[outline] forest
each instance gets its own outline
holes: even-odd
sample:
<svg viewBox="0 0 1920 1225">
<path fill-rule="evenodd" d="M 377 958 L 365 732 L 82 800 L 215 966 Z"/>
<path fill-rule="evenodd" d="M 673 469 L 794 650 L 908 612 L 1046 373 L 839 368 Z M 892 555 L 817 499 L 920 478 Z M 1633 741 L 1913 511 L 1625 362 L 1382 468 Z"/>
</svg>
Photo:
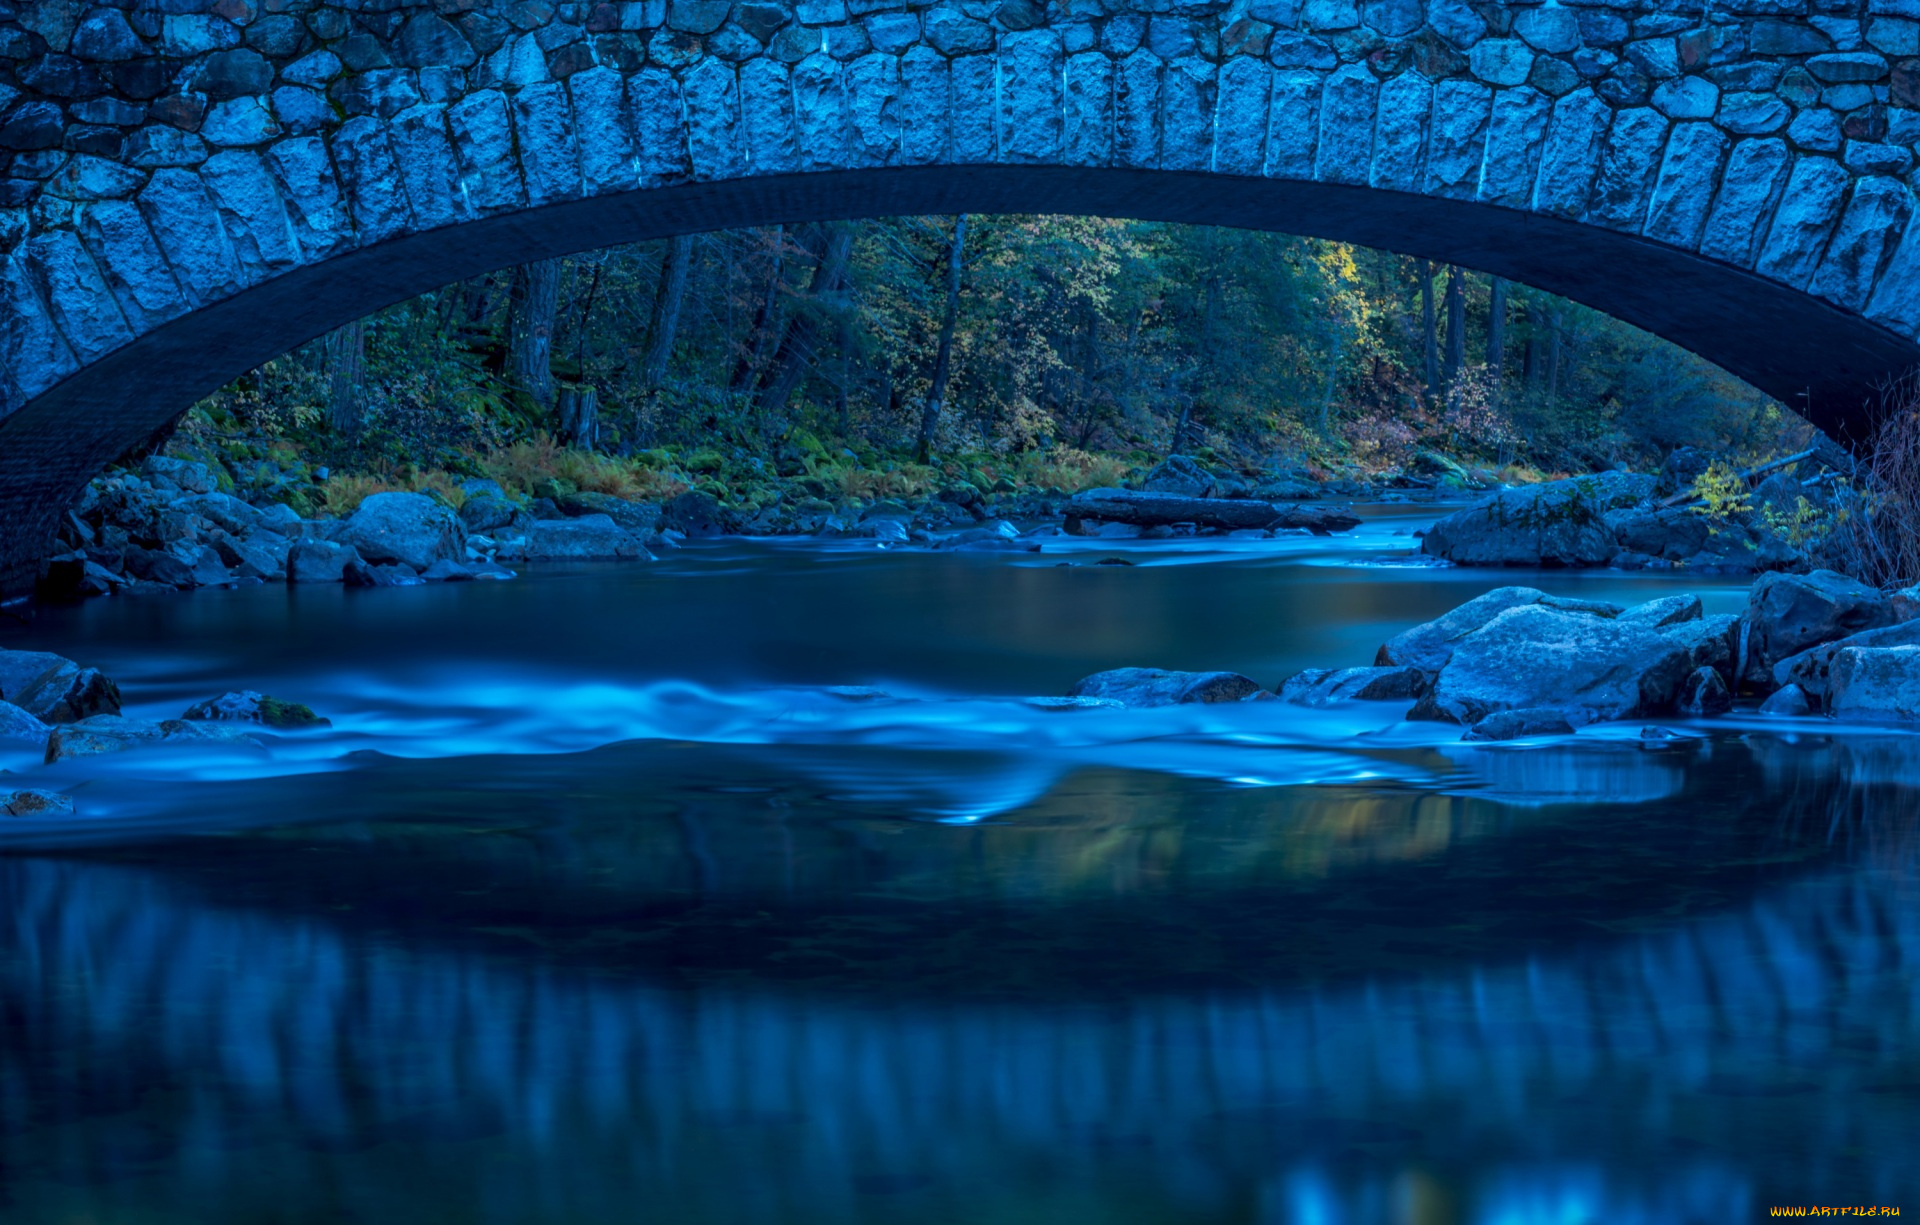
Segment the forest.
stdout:
<svg viewBox="0 0 1920 1225">
<path fill-rule="evenodd" d="M 940 465 L 1069 489 L 1183 451 L 1228 468 L 1387 482 L 1440 454 L 1505 482 L 1614 467 L 1654 468 L 1672 448 L 1693 445 L 1740 464 L 1800 444 L 1807 427 L 1757 391 L 1693 355 L 1579 304 L 1480 273 L 1350 245 L 1271 233 L 1088 217 L 959 215 L 725 230 L 541 261 L 450 285 L 350 324 L 239 379 L 189 413 L 186 439 L 244 440 L 259 453 L 364 479 L 359 488 L 420 487 L 432 472 L 463 473 L 515 446 L 596 451 L 639 472 L 687 472 L 689 456 L 737 493 L 727 473 L 808 456 L 843 467 L 912 471 Z"/>
</svg>

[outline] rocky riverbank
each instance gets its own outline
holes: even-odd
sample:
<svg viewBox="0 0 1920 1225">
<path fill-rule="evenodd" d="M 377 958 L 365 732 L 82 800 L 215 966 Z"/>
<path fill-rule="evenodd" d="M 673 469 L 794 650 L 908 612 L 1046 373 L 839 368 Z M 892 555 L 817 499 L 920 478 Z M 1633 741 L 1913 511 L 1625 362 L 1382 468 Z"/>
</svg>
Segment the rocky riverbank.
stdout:
<svg viewBox="0 0 1920 1225">
<path fill-rule="evenodd" d="M 1237 672 L 1189 673 L 1122 667 L 1078 681 L 1067 696 L 1135 706 L 1274 700 L 1318 708 L 1356 701 L 1399 702 L 1410 719 L 1457 724 L 1466 740 L 1505 740 L 1534 735 L 1567 734 L 1592 723 L 1666 716 L 1715 717 L 1743 707 L 1768 715 L 1824 714 L 1847 721 L 1910 724 L 1920 721 L 1920 588 L 1883 593 L 1827 570 L 1804 575 L 1768 574 L 1755 583 L 1743 613 L 1706 616 L 1697 596 L 1677 595 L 1634 606 L 1553 596 L 1530 587 L 1500 587 L 1382 644 L 1371 665 L 1302 671 L 1269 690 Z"/>
</svg>

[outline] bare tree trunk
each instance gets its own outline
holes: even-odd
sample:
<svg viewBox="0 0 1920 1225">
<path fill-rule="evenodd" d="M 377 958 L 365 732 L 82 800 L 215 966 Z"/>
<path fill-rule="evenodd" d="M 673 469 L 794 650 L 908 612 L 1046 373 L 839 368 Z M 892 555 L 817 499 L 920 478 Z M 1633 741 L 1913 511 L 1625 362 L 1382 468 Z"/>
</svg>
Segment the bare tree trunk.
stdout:
<svg viewBox="0 0 1920 1225">
<path fill-rule="evenodd" d="M 1524 353 L 1524 377 L 1529 390 L 1537 390 L 1542 380 L 1544 369 L 1542 338 L 1546 330 L 1546 313 L 1538 303 L 1529 302 L 1526 309 L 1528 326 L 1528 335 Z"/>
<path fill-rule="evenodd" d="M 816 349 L 820 327 L 816 304 L 822 296 L 839 288 L 845 273 L 854 235 L 853 227 L 847 224 L 835 224 L 830 228 L 828 241 L 810 283 L 808 309 L 790 323 L 772 360 L 770 376 L 761 385 L 759 410 L 763 420 L 769 420 L 782 412 L 810 366 Z"/>
<path fill-rule="evenodd" d="M 660 284 L 653 303 L 648 328 L 649 343 L 642 369 L 642 381 L 645 388 L 651 390 L 661 386 L 674 348 L 685 291 L 694 255 L 694 238 L 689 234 L 672 239 L 663 261 Z"/>
<path fill-rule="evenodd" d="M 510 355 L 512 380 L 544 408 L 553 405 L 555 391 L 551 365 L 554 326 L 557 313 L 561 264 L 559 258 L 533 262 L 516 269 L 513 292 L 516 308 Z"/>
<path fill-rule="evenodd" d="M 1449 268 L 1446 296 L 1447 336 L 1445 356 L 1445 381 L 1450 386 L 1456 380 L 1465 364 L 1465 346 L 1466 332 L 1463 273 L 1457 266 Z"/>
<path fill-rule="evenodd" d="M 1327 340 L 1328 352 L 1327 367 L 1319 413 L 1318 432 L 1324 437 L 1330 436 L 1331 426 L 1331 409 L 1337 386 L 1345 339 L 1345 331 L 1338 321 L 1330 317 L 1327 323 Z"/>
<path fill-rule="evenodd" d="M 1424 344 L 1423 380 L 1429 398 L 1437 397 L 1439 385 L 1438 350 L 1433 288 L 1433 266 L 1431 261 L 1422 260 L 1420 264 L 1422 316 Z"/>
<path fill-rule="evenodd" d="M 334 432 L 351 435 L 359 429 L 365 371 L 365 326 L 363 320 L 356 320 L 326 335 L 324 343 L 325 361 L 329 382 L 329 423 Z"/>
<path fill-rule="evenodd" d="M 1550 334 L 1547 365 L 1547 389 L 1548 401 L 1551 405 L 1557 402 L 1563 356 L 1562 326 L 1563 316 L 1561 311 L 1554 310 L 1550 320 Z"/>
<path fill-rule="evenodd" d="M 775 248 L 772 264 L 765 291 L 729 382 L 729 391 L 740 392 L 747 390 L 761 367 L 767 340 L 779 302 L 779 292 L 783 282 L 785 243 L 784 225 L 774 227 Z"/>
<path fill-rule="evenodd" d="M 1504 376 L 1507 300 L 1507 283 L 1504 278 L 1494 277 L 1491 282 L 1489 323 L 1485 360 L 1496 391 L 1502 384 Z"/>
<path fill-rule="evenodd" d="M 946 301 L 929 394 L 923 408 L 917 447 L 917 455 L 922 464 L 928 460 L 944 405 L 950 374 L 952 344 L 960 298 L 961 277 L 967 217 L 962 213 L 956 218 L 953 236 L 949 246 L 947 265 Z"/>
<path fill-rule="evenodd" d="M 597 389 L 590 386 L 562 387 L 558 393 L 558 439 L 563 444 L 591 450 L 597 446 L 600 433 Z"/>
</svg>

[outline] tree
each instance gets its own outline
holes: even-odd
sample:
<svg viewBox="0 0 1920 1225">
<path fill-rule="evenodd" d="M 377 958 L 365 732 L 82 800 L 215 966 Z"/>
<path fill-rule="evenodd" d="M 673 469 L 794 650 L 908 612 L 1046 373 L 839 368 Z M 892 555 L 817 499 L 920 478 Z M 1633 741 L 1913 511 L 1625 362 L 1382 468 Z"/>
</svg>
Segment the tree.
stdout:
<svg viewBox="0 0 1920 1225">
<path fill-rule="evenodd" d="M 835 223 L 826 227 L 826 240 L 817 260 L 804 308 L 788 318 L 768 373 L 761 385 L 758 407 L 763 422 L 781 414 L 812 363 L 822 328 L 820 315 L 824 297 L 839 288 L 846 269 L 855 231 L 851 225 Z"/>
<path fill-rule="evenodd" d="M 1458 378 L 1465 365 L 1465 350 L 1466 330 L 1465 315 L 1464 274 L 1457 266 L 1450 266 L 1446 291 L 1447 335 L 1444 376 L 1449 387 Z"/>
<path fill-rule="evenodd" d="M 649 392 L 663 384 L 675 343 L 690 270 L 694 261 L 694 236 L 684 235 L 673 239 L 663 257 L 659 285 L 653 300 L 648 327 L 648 347 L 642 369 L 642 385 Z"/>
<path fill-rule="evenodd" d="M 510 355 L 512 381 L 544 408 L 553 406 L 555 387 L 551 366 L 553 333 L 557 312 L 562 261 L 556 258 L 538 261 L 516 268 L 513 290 L 514 320 Z"/>
<path fill-rule="evenodd" d="M 1507 281 L 1498 276 L 1491 278 L 1488 330 L 1485 361 L 1494 387 L 1499 389 L 1504 378 L 1507 301 Z"/>
<path fill-rule="evenodd" d="M 348 324 L 328 334 L 324 342 L 324 362 L 328 380 L 328 420 L 333 431 L 349 436 L 359 429 L 366 369 L 365 319 Z"/>
<path fill-rule="evenodd" d="M 950 376 L 954 332 L 958 318 L 967 218 L 964 213 L 956 218 L 947 254 L 945 305 L 931 379 L 931 387 L 924 404 L 916 448 L 918 458 L 924 463 L 928 459 L 941 416 Z"/>
</svg>

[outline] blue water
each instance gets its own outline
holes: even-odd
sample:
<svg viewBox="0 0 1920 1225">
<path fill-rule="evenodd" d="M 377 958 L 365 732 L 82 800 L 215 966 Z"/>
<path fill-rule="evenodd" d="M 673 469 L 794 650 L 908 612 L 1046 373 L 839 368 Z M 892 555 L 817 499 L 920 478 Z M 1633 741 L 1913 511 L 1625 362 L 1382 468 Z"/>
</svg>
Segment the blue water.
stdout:
<svg viewBox="0 0 1920 1225">
<path fill-rule="evenodd" d="M 1408 565 L 1412 516 L 1378 512 L 1354 538 L 1249 542 L 1051 542 L 1042 554 L 957 555 L 763 542 L 690 547 L 654 567 L 577 567 L 502 584 L 367 591 L 269 588 L 90 603 L 7 634 L 3 645 L 60 650 L 119 677 L 133 713 L 174 716 L 191 701 L 243 685 L 312 704 L 334 728 L 211 751 L 156 749 L 52 767 L 0 763 L 79 797 L 79 815 L 0 831 L 0 1220 L 26 1222 L 1327 1222 L 1749 1221 L 1776 1204 L 1902 1205 L 1920 1201 L 1920 825 L 1913 800 L 1920 738 L 1806 723 L 1666 721 L 1676 739 L 1645 743 L 1637 723 L 1524 746 L 1468 746 L 1387 706 L 1325 713 L 1270 703 L 1166 711 L 1053 710 L 1033 701 L 1102 666 L 1232 667 L 1271 685 L 1296 667 L 1364 663 L 1387 635 L 1506 581 L 1625 601 L 1695 589 L 1721 609 L 1745 593 L 1649 575 L 1485 573 Z"/>
</svg>

